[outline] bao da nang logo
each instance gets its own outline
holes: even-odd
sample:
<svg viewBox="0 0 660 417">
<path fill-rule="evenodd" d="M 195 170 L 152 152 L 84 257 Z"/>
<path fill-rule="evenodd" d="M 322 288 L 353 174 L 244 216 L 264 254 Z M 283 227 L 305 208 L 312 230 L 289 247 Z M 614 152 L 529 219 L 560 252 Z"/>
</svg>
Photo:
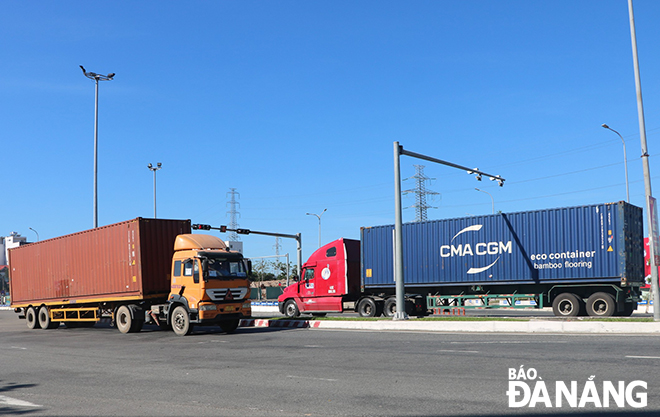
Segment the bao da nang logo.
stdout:
<svg viewBox="0 0 660 417">
<path fill-rule="evenodd" d="M 525 369 L 522 364 L 519 369 L 513 368 L 508 368 L 508 389 L 506 393 L 509 407 L 513 408 L 542 406 L 548 408 L 560 408 L 564 407 L 573 408 L 608 408 L 612 407 L 623 408 L 627 407 L 636 408 L 642 408 L 647 406 L 647 385 L 646 381 L 636 380 L 631 382 L 619 381 L 597 381 L 594 374 L 590 376 L 584 381 L 564 381 L 546 382 L 538 374 L 535 368 Z M 554 395 L 550 394 L 554 389 Z"/>
</svg>

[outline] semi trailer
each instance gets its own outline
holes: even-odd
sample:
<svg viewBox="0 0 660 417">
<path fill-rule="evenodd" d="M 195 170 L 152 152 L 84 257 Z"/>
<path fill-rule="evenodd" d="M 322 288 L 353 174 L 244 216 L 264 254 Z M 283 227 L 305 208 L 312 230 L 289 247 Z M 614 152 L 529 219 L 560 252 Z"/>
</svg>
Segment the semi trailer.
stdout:
<svg viewBox="0 0 660 417">
<path fill-rule="evenodd" d="M 251 316 L 250 290 L 248 279 L 251 267 L 240 253 L 229 251 L 225 243 L 217 237 L 191 233 L 191 220 L 173 220 L 138 218 L 131 220 L 25 245 L 9 250 L 11 307 L 24 319 L 30 329 L 55 329 L 62 323 L 67 327 L 83 327 L 92 326 L 104 317 L 109 317 L 121 333 L 139 332 L 145 323 L 155 324 L 174 331 L 176 335 L 188 335 L 196 325 L 217 325 L 230 334 L 238 327 L 240 319 Z"/>
<path fill-rule="evenodd" d="M 584 315 L 603 317 L 616 315 L 629 316 L 636 308 L 644 281 L 644 263 L 642 209 L 624 202 L 610 203 L 409 223 L 403 224 L 403 260 L 406 312 L 410 315 L 444 314 L 471 308 L 485 308 L 552 307 L 554 314 L 561 317 Z M 394 225 L 361 228 L 360 240 L 338 239 L 318 249 L 303 266 L 300 281 L 288 286 L 278 299 L 281 313 L 291 318 L 303 313 L 322 315 L 331 312 L 357 312 L 362 317 L 384 316 L 392 317 L 396 311 L 394 267 Z"/>
</svg>

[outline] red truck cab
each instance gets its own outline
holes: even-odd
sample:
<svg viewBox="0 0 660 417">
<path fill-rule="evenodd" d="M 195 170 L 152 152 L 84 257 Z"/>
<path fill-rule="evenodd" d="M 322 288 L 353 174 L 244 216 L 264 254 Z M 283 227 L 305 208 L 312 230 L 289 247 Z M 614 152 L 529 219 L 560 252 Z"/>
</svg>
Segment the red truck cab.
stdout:
<svg viewBox="0 0 660 417">
<path fill-rule="evenodd" d="M 286 287 L 282 295 L 278 297 L 280 312 L 288 317 L 295 317 L 302 313 L 310 313 L 316 315 L 323 315 L 330 312 L 341 312 L 348 309 L 354 309 L 355 303 L 360 298 L 360 241 L 342 238 L 325 245 L 313 253 L 304 265 L 303 263 L 300 281 Z"/>
</svg>

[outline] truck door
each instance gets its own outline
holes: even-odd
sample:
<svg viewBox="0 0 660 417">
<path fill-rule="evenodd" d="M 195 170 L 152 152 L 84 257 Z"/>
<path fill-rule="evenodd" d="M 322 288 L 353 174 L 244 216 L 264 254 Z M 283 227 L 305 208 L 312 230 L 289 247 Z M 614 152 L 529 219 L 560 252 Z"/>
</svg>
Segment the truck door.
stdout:
<svg viewBox="0 0 660 417">
<path fill-rule="evenodd" d="M 183 296 L 187 299 L 190 304 L 195 304 L 201 299 L 200 288 L 200 269 L 198 259 L 188 259 L 182 262 L 177 260 L 174 264 L 172 292 L 179 292 L 179 290 L 183 289 Z"/>
<path fill-rule="evenodd" d="M 315 296 L 315 268 L 309 268 L 309 267 L 304 270 L 303 278 L 303 282 L 301 284 L 301 296 L 303 299 L 313 297 Z"/>
</svg>

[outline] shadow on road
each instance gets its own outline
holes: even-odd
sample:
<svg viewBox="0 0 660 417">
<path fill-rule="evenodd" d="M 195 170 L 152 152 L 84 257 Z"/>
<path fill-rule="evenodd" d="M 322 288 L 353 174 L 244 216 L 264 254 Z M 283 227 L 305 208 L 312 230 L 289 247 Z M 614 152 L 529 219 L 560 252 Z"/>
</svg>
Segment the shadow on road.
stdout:
<svg viewBox="0 0 660 417">
<path fill-rule="evenodd" d="M 17 384 L 0 380 L 0 416 L 15 416 L 28 415 L 39 411 L 43 411 L 43 408 L 38 406 L 25 406 L 17 405 L 16 401 L 21 401 L 11 397 L 11 392 L 14 391 L 27 388 L 32 388 L 37 386 L 37 384 Z"/>
</svg>

